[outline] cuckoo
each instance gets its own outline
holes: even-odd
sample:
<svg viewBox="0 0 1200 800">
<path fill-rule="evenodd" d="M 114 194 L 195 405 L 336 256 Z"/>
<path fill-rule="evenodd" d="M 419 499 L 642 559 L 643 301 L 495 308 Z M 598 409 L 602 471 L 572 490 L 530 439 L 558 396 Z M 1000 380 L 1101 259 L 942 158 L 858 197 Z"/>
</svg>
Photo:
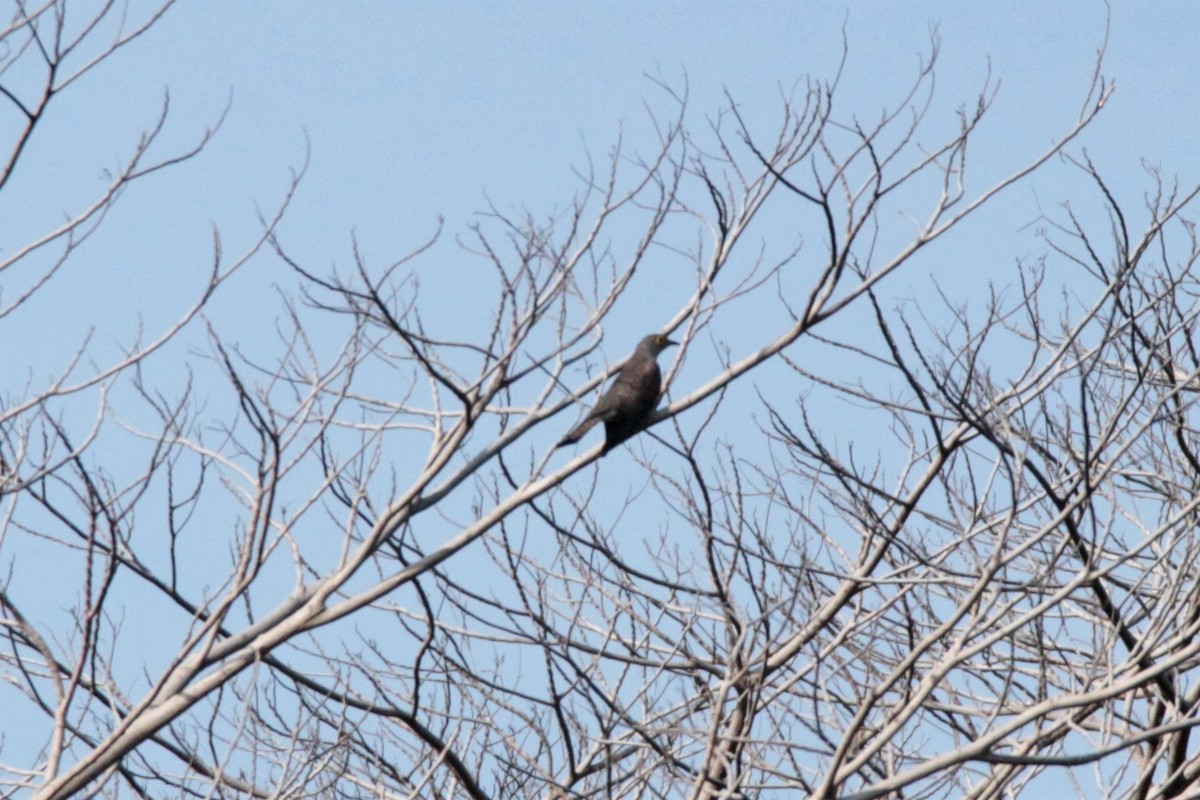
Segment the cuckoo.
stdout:
<svg viewBox="0 0 1200 800">
<path fill-rule="evenodd" d="M 651 334 L 642 339 L 633 353 L 621 368 L 615 380 L 588 415 L 558 443 L 558 447 L 576 443 L 597 423 L 604 422 L 606 437 L 602 455 L 643 429 L 653 414 L 661 392 L 661 374 L 656 358 L 663 350 L 677 343 L 660 334 Z"/>
</svg>

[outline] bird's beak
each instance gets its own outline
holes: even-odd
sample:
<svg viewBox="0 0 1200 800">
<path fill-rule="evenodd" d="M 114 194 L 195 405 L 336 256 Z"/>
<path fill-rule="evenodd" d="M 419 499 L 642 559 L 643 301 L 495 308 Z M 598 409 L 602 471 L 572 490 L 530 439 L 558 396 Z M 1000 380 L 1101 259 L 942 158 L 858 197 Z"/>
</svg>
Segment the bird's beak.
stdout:
<svg viewBox="0 0 1200 800">
<path fill-rule="evenodd" d="M 668 339 L 665 344 L 664 348 L 672 346 L 677 346 L 678 342 L 671 340 Z"/>
</svg>

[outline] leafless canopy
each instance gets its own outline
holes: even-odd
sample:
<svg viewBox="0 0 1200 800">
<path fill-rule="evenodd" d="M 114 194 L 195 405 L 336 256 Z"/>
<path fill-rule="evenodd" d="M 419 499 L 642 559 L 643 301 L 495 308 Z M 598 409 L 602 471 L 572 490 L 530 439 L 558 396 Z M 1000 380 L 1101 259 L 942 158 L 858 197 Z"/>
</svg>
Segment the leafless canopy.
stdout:
<svg viewBox="0 0 1200 800">
<path fill-rule="evenodd" d="M 290 192 L 263 219 L 261 237 L 233 258 L 216 243 L 177 322 L 105 361 L 87 340 L 54 374 L 7 384 L 0 400 L 0 709 L 0 786 L 6 796 L 561 798 L 632 797 L 990 798 L 1070 790 L 1083 797 L 1184 797 L 1200 779 L 1196 666 L 1200 650 L 1200 477 L 1197 240 L 1187 209 L 1198 193 L 1148 169 L 1145 196 L 1120 197 L 1087 157 L 1080 138 L 1111 96 L 1098 64 L 1075 125 L 1002 174 L 980 148 L 995 92 L 989 81 L 951 122 L 932 109 L 936 40 L 906 93 L 870 122 L 838 104 L 838 75 L 782 94 L 772 131 L 733 97 L 695 124 L 684 92 L 659 85 L 656 152 L 617 148 L 581 171 L 575 202 L 548 219 L 489 209 L 458 241 L 455 279 L 475 287 L 454 316 L 438 312 L 439 295 L 417 284 L 441 235 L 382 265 L 352 244 L 341 268 L 313 265 L 278 229 Z M 85 73 L 152 26 L 162 11 L 102 42 L 119 10 L 105 4 L 85 26 L 53 1 L 21 3 L 0 34 L 0 95 L 8 131 L 0 191 L 7 192 L 47 109 Z M 147 154 L 168 119 L 164 111 L 94 202 L 26 243 L 0 242 L 0 325 L 17 326 L 30 299 L 57 290 L 53 279 L 140 177 L 198 155 L 206 143 L 152 162 Z M 682 343 L 664 359 L 665 399 L 652 427 L 600 461 L 598 437 L 571 455 L 553 447 L 637 339 L 657 329 Z M 964 222 L 986 219 L 993 198 L 1047 166 L 1086 178 L 1089 188 L 1036 217 L 1044 255 L 1015 265 L 972 247 Z M 244 352 L 220 327 L 224 283 L 254 255 L 287 271 L 295 291 L 281 299 L 267 351 Z M 194 383 L 154 384 L 152 367 L 168 352 L 190 354 Z M 970 297 L 951 286 L 955 269 L 975 280 Z M 57 586 L 26 579 L 52 563 Z M 893 290 L 900 272 L 915 300 Z"/>
</svg>

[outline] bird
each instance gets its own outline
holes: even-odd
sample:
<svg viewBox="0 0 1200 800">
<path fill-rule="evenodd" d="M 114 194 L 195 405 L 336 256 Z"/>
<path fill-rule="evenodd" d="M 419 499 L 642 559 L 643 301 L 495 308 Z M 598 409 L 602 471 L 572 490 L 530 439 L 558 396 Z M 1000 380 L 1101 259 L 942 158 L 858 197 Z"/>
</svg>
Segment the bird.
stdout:
<svg viewBox="0 0 1200 800">
<path fill-rule="evenodd" d="M 653 415 L 661 392 L 661 373 L 656 359 L 661 352 L 677 343 L 660 334 L 651 334 L 644 337 L 620 370 L 615 380 L 586 417 L 560 440 L 556 447 L 561 447 L 578 442 L 590 429 L 600 422 L 605 424 L 606 437 L 602 455 L 642 430 Z"/>
</svg>

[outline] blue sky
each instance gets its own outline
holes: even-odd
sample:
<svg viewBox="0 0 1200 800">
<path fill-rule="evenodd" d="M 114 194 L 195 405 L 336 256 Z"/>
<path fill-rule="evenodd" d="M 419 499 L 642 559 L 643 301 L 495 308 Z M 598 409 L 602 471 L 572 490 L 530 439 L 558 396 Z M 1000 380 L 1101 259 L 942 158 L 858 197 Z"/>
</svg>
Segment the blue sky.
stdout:
<svg viewBox="0 0 1200 800">
<path fill-rule="evenodd" d="M 9 253 L 84 206 L 155 118 L 167 89 L 171 111 L 157 154 L 189 146 L 230 106 L 221 132 L 200 157 L 136 184 L 50 288 L 6 322 L 0 350 L 15 395 L 27 376 L 35 390 L 75 351 L 88 329 L 97 331 L 91 354 L 100 364 L 130 342 L 141 326 L 152 336 L 187 306 L 209 267 L 214 225 L 232 256 L 258 235 L 257 210 L 272 210 L 308 151 L 308 169 L 281 231 L 289 250 L 320 272 L 349 264 L 351 232 L 374 263 L 385 263 L 425 241 L 444 218 L 444 237 L 421 265 L 425 320 L 451 329 L 472 304 L 474 259 L 458 245 L 487 204 L 544 218 L 569 202 L 580 186 L 572 171 L 590 156 L 601 165 L 619 135 L 628 153 L 653 149 L 652 115 L 670 117 L 673 103 L 648 75 L 689 90 L 689 124 L 701 129 L 729 91 L 753 123 L 767 129 L 778 118 L 780 93 L 803 79 L 830 80 L 842 56 L 843 34 L 849 50 L 838 105 L 843 117 L 876 115 L 906 90 L 936 28 L 942 49 L 931 121 L 952 126 L 956 108 L 971 102 L 989 74 L 1000 83 L 996 105 L 974 144 L 972 165 L 982 179 L 999 177 L 1045 149 L 1077 116 L 1104 35 L 1106 8 L 1102 2 L 930 3 L 428 3 L 206 2 L 183 0 L 153 30 L 65 93 L 40 130 L 13 182 L 0 196 L 0 250 Z M 1117 83 L 1111 103 L 1073 152 L 1087 148 L 1128 210 L 1151 188 L 1143 159 L 1190 185 L 1200 181 L 1196 44 L 1200 39 L 1200 4 L 1115 2 L 1104 73 Z M 919 261 L 944 284 L 1005 279 L 1013 262 L 1044 250 L 1029 227 L 1038 210 L 1080 198 L 1078 172 L 1057 163 L 996 201 L 985 220 Z M 280 290 L 293 293 L 297 279 L 265 252 L 224 288 L 206 313 L 232 344 L 269 350 Z M 654 307 L 653 297 L 614 321 L 607 357 L 620 359 L 643 333 L 662 324 L 675 309 Z M 922 289 L 919 271 L 884 286 L 899 301 Z M 708 376 L 698 351 L 680 385 L 696 385 Z M 180 359 L 152 367 L 178 387 Z M 181 341 L 178 355 L 203 346 L 200 326 Z M 751 314 L 734 349 L 754 347 Z M 6 298 L 23 278 L 5 274 Z M 1 110 L 0 133 L 14 124 Z"/>
<path fill-rule="evenodd" d="M 220 132 L 201 156 L 135 185 L 49 288 L 8 320 L 0 350 L 14 394 L 46 384 L 93 330 L 90 358 L 105 364 L 139 335 L 154 336 L 191 303 L 210 266 L 214 226 L 229 259 L 258 236 L 257 209 L 273 210 L 308 151 L 309 166 L 280 232 L 290 252 L 320 274 L 349 266 L 351 234 L 376 266 L 405 254 L 445 223 L 441 241 L 415 268 L 422 281 L 422 317 L 435 333 L 453 334 L 486 299 L 478 271 L 491 272 L 460 246 L 487 205 L 544 218 L 567 205 L 580 186 L 573 172 L 591 159 L 602 166 L 619 135 L 626 153 L 650 152 L 655 140 L 651 116 L 670 117 L 674 104 L 647 74 L 689 91 L 688 124 L 701 131 L 729 91 L 752 124 L 767 132 L 778 122 L 780 95 L 804 79 L 831 80 L 842 57 L 843 31 L 849 51 L 836 105 L 843 118 L 871 119 L 906 91 L 936 29 L 941 51 L 931 125 L 944 130 L 990 76 L 1000 84 L 996 102 L 973 144 L 971 167 L 980 180 L 999 178 L 1044 149 L 1076 119 L 1105 31 L 1105 6 L 1100 2 L 1036 3 L 685 4 L 381 3 L 202 3 L 183 0 L 153 30 L 62 94 L 0 202 L 0 246 L 6 253 L 86 205 L 157 117 L 166 90 L 170 92 L 170 118 L 154 152 L 162 156 L 190 146 L 230 107 Z M 1195 130 L 1200 108 L 1194 65 L 1200 5 L 1116 3 L 1104 71 L 1118 86 L 1109 105 L 1072 152 L 1088 149 L 1128 211 L 1136 211 L 1151 184 L 1141 166 L 1145 159 L 1187 184 L 1200 180 Z M 930 275 L 965 299 L 986 283 L 1009 284 L 1014 263 L 1045 251 L 1029 222 L 1065 200 L 1095 206 L 1095 193 L 1073 169 L 1057 162 L 994 201 L 987 214 L 928 250 L 882 288 L 886 302 L 922 304 Z M 272 328 L 299 282 L 272 254 L 262 253 L 222 289 L 205 314 L 228 344 L 263 357 L 279 350 Z M 183 391 L 185 362 L 196 369 L 199 402 L 229 402 L 213 366 L 188 354 L 210 351 L 198 324 L 146 373 L 168 396 Z M 607 359 L 621 359 L 642 334 L 663 324 L 676 308 L 665 291 L 617 309 L 604 349 Z M 737 355 L 760 345 L 758 309 L 750 308 L 716 331 Z M 686 391 L 712 377 L 712 352 L 693 348 L 676 386 Z M 805 350 L 816 373 L 837 368 L 823 350 Z M 688 266 L 664 250 L 652 258 L 665 271 Z M 641 230 L 616 228 L 614 247 L 628 247 Z M 778 232 L 764 221 L 753 234 L 780 248 Z M 22 283 L 21 273 L 4 275 L 6 296 Z"/>
<path fill-rule="evenodd" d="M 213 224 L 221 230 L 227 253 L 246 245 L 256 233 L 255 209 L 274 206 L 310 142 L 312 162 L 283 230 L 289 245 L 315 265 L 346 264 L 352 230 L 368 254 L 381 261 L 402 254 L 429 236 L 443 216 L 446 234 L 435 254 L 449 266 L 465 259 L 455 242 L 489 200 L 502 209 L 545 215 L 567 202 L 579 186 L 570 172 L 590 155 L 601 163 L 619 134 L 633 150 L 653 143 L 649 113 L 668 114 L 672 105 L 647 74 L 690 89 L 690 122 L 701 125 L 728 89 L 752 120 L 775 121 L 781 89 L 807 77 L 831 79 L 841 55 L 843 29 L 850 50 L 839 101 L 842 112 L 873 116 L 908 84 L 936 26 L 942 49 L 934 112 L 952 123 L 952 110 L 973 98 L 989 69 L 1001 83 L 997 105 L 973 155 L 980 174 L 999 174 L 1043 147 L 1073 120 L 1105 30 L 1103 3 L 747 3 L 610 3 L 553 5 L 528 3 L 181 3 L 144 37 L 63 95 L 1 205 L 0 247 L 9 248 L 79 207 L 101 186 L 102 170 L 119 162 L 156 115 L 165 89 L 171 93 L 171 115 L 158 152 L 192 143 L 231 100 L 225 126 L 202 157 L 135 187 L 68 273 L 51 307 L 30 306 L 27 331 L 45 314 L 62 314 L 61 346 L 67 352 L 90 324 L 120 343 L 142 322 L 151 330 L 187 302 L 179 294 L 208 262 Z M 1194 46 L 1200 31 L 1200 7 L 1189 3 L 1115 3 L 1105 71 L 1118 85 L 1112 102 L 1083 143 L 1132 205 L 1148 186 L 1139 164 L 1143 157 L 1187 182 L 1200 175 L 1194 132 L 1200 101 L 1195 85 Z M 1007 198 L 1006 220 L 987 226 L 1013 244 L 999 268 L 1035 247 L 1019 233 L 1039 201 L 1050 206 L 1069 196 L 1070 170 L 1052 170 Z M 291 278 L 266 257 L 210 313 L 262 319 L 262 293 Z M 36 369 L 48 356 L 12 340 L 7 357 Z M 116 282 L 102 264 L 120 265 Z"/>
</svg>

